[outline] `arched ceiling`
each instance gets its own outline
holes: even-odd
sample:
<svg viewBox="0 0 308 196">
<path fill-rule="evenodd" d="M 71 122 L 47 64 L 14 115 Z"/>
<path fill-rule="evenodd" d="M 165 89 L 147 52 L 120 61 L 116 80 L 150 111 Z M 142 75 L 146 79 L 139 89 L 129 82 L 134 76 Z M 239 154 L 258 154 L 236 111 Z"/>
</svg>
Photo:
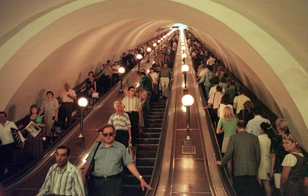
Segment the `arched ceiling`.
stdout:
<svg viewBox="0 0 308 196">
<path fill-rule="evenodd" d="M 308 94 L 304 90 L 308 83 L 307 70 L 308 54 L 307 38 L 308 22 L 304 19 L 307 15 L 308 1 L 297 1 L 293 2 L 286 0 L 271 2 L 237 0 L 236 3 L 227 1 L 173 0 L 158 0 L 154 1 L 146 0 L 109 0 L 105 1 L 97 0 L 78 0 L 74 1 L 56 0 L 51 1 L 29 0 L 0 1 L 0 89 L 1 95 L 0 110 L 6 110 L 11 120 L 17 120 L 26 114 L 30 105 L 34 103 L 40 103 L 46 91 L 52 90 L 57 96 L 63 88 L 63 83 L 68 82 L 73 86 L 82 82 L 86 77 L 89 70 L 97 70 L 99 64 L 109 59 L 113 61 L 118 60 L 121 53 L 162 33 L 161 27 L 168 27 L 175 23 L 181 23 L 189 26 L 191 31 L 210 48 L 241 81 L 251 89 L 259 99 L 278 115 L 286 118 L 289 122 L 292 134 L 302 143 L 307 140 L 308 108 L 305 98 Z M 308 145 L 303 147 L 308 150 Z"/>
</svg>

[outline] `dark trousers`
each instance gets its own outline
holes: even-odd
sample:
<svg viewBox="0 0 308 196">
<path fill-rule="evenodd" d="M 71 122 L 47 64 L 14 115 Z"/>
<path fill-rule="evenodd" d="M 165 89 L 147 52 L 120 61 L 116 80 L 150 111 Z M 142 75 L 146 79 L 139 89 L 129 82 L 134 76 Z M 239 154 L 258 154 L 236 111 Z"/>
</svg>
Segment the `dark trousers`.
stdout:
<svg viewBox="0 0 308 196">
<path fill-rule="evenodd" d="M 106 179 L 104 178 L 92 177 L 88 182 L 88 190 L 89 196 L 121 196 L 122 194 L 122 176 L 120 175 L 119 177 L 107 178 Z"/>
<path fill-rule="evenodd" d="M 142 111 L 144 123 L 146 126 L 147 122 L 147 116 L 150 111 L 150 103 L 152 95 L 152 92 L 150 91 L 149 90 L 145 101 L 145 106 L 143 107 L 143 111 Z"/>
<path fill-rule="evenodd" d="M 4 179 L 5 175 L 5 169 L 7 169 L 8 170 L 7 175 L 10 175 L 15 173 L 15 169 L 14 156 L 14 152 L 16 149 L 16 144 L 14 143 L 9 144 L 0 146 L 0 182 Z"/>
<path fill-rule="evenodd" d="M 127 147 L 128 145 L 128 131 L 126 130 L 116 130 L 116 135 L 115 140 L 121 143 Z"/>
<path fill-rule="evenodd" d="M 113 79 L 108 77 L 110 76 L 104 76 L 104 81 L 103 86 L 105 93 L 109 91 L 111 87 L 111 79 Z"/>
<path fill-rule="evenodd" d="M 257 179 L 257 176 L 250 176 L 246 175 L 244 176 L 234 176 L 233 181 L 233 187 L 238 196 L 258 196 L 259 194 L 260 186 Z"/>
<path fill-rule="evenodd" d="M 62 102 L 59 112 L 60 113 L 59 118 L 60 116 L 59 120 L 63 126 L 64 124 L 65 126 L 65 120 L 67 117 L 67 127 L 71 125 L 72 121 L 72 114 L 74 107 L 74 103 L 72 102 Z"/>
<path fill-rule="evenodd" d="M 132 141 L 133 146 L 134 145 L 136 141 L 136 139 L 139 134 L 139 116 L 138 112 L 127 112 L 127 113 L 129 116 L 131 124 Z"/>
</svg>

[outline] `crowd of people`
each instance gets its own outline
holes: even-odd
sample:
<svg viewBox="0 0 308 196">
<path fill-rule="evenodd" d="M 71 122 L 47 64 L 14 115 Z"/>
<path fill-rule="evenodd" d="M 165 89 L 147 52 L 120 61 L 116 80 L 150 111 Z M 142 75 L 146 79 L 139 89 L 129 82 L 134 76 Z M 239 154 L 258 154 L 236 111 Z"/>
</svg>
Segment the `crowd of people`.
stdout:
<svg viewBox="0 0 308 196">
<path fill-rule="evenodd" d="M 273 127 L 270 119 L 266 118 L 261 104 L 253 102 L 251 98 L 247 95 L 246 90 L 232 75 L 225 66 L 190 33 L 186 31 L 187 42 L 198 82 L 207 104 L 203 109 L 208 109 L 222 154 L 222 160 L 218 160 L 217 164 L 226 167 L 230 183 L 238 195 L 308 195 L 308 169 L 303 151 L 295 139 L 290 133 L 286 120 L 282 118 L 277 118 Z M 172 80 L 172 73 L 173 59 L 177 46 L 178 36 L 176 33 L 169 41 L 161 44 L 154 58 L 154 62 L 148 72 L 142 68 L 138 73 L 140 80 L 137 87 L 128 86 L 123 99 L 114 102 L 115 113 L 110 116 L 108 123 L 98 131 L 101 136 L 86 161 L 83 174 L 69 162 L 70 150 L 67 146 L 58 146 L 55 156 L 57 164 L 50 168 L 49 173 L 58 171 L 57 175 L 71 171 L 66 180 L 73 183 L 76 187 L 63 187 L 48 174 L 38 195 L 48 194 L 64 195 L 73 191 L 83 196 L 84 192 L 83 184 L 88 184 L 89 192 L 93 195 L 104 195 L 99 187 L 113 187 L 106 195 L 113 193 L 121 194 L 123 170 L 123 165 L 127 167 L 140 181 L 142 189 L 153 190 L 142 178 L 126 149 L 130 144 L 134 144 L 147 122 L 146 118 L 150 108 L 150 102 L 167 98 L 169 85 Z M 31 105 L 29 113 L 16 126 L 14 122 L 8 121 L 6 112 L 0 112 L 1 145 L 0 156 L 5 158 L 1 159 L 0 168 L 0 180 L 4 179 L 6 175 L 11 175 L 16 169 L 16 165 L 12 164 L 14 151 L 16 150 L 16 134 L 19 139 L 19 148 L 24 149 L 27 154 L 28 159 L 35 159 L 42 154 L 44 143 L 52 143 L 52 138 L 55 134 L 54 129 L 56 121 L 63 128 L 68 128 L 72 122 L 72 114 L 77 97 L 77 93 L 71 88 L 69 84 L 65 82 L 64 89 L 60 94 L 59 99 L 55 99 L 52 91 L 46 92 L 46 99 L 39 108 L 36 104 Z M 113 68 L 109 59 L 102 67 L 97 75 L 90 71 L 87 78 L 82 85 L 83 93 L 91 99 L 93 93 L 105 94 L 118 80 L 118 74 Z M 135 55 L 139 53 L 145 56 L 145 47 L 152 46 L 152 40 L 134 50 L 130 50 L 121 56 L 121 65 L 128 69 L 133 67 L 139 62 Z M 101 165 L 96 163 L 90 179 L 86 179 L 86 174 L 93 160 Z M 40 131 L 36 134 L 31 134 L 27 130 L 32 122 L 35 129 Z M 18 130 L 14 136 L 12 130 Z M 110 160 L 114 160 L 115 164 L 111 164 Z M 107 155 L 111 159 L 104 159 Z M 118 66 L 118 61 L 113 65 Z"/>
<path fill-rule="evenodd" d="M 142 132 L 143 128 L 147 122 L 146 118 L 150 108 L 150 102 L 159 100 L 159 98 L 166 99 L 168 95 L 168 89 L 172 75 L 171 70 L 178 40 L 178 34 L 174 34 L 174 36 L 166 41 L 162 42 L 155 53 L 153 64 L 149 71 L 142 69 L 138 72 L 140 79 L 139 83 L 136 87 L 132 86 L 127 86 L 123 100 L 114 102 L 115 113 L 111 115 L 107 125 L 99 130 L 99 135 L 103 135 L 97 141 L 103 145 L 97 150 L 98 155 L 101 153 L 114 154 L 107 160 L 111 162 L 100 168 L 95 168 L 92 180 L 89 184 L 83 175 L 87 172 L 87 164 L 83 165 L 84 172 L 81 174 L 76 167 L 68 161 L 70 156 L 70 149 L 66 146 L 58 146 L 55 154 L 56 164 L 51 167 L 46 177 L 46 179 L 38 195 L 54 194 L 57 195 L 85 195 L 83 184 L 88 184 L 89 191 L 91 195 L 121 195 L 121 185 L 123 174 L 122 162 L 140 181 L 142 188 L 152 189 L 142 178 L 133 163 L 134 161 L 127 152 L 126 148 L 131 144 L 135 143 L 137 138 Z M 116 62 L 112 66 L 110 60 L 102 65 L 101 70 L 96 74 L 92 71 L 88 72 L 88 77 L 80 86 L 81 91 L 78 92 L 71 88 L 68 83 L 64 83 L 64 90 L 60 93 L 58 98 L 54 98 L 54 94 L 51 90 L 46 93 L 46 97 L 40 106 L 33 104 L 30 108 L 30 113 L 17 123 L 7 121 L 5 112 L 0 112 L 1 125 L 0 128 L 4 130 L 5 134 L 1 139 L 0 149 L 1 157 L 6 157 L 6 159 L 1 159 L 1 171 L 0 179 L 1 181 L 17 171 L 14 162 L 14 155 L 16 151 L 22 151 L 23 155 L 27 154 L 26 160 L 28 161 L 40 158 L 47 145 L 53 144 L 56 135 L 55 128 L 59 127 L 63 131 L 68 130 L 72 123 L 72 114 L 75 109 L 77 97 L 80 93 L 84 96 L 88 97 L 90 104 L 94 104 L 92 97 L 93 93 L 105 94 L 118 80 L 118 73 L 115 67 L 120 65 Z M 128 70 L 134 67 L 138 62 L 135 55 L 139 53 L 145 57 L 144 48 L 152 45 L 155 40 L 152 40 L 121 56 L 121 66 Z M 70 183 L 70 186 L 63 186 L 57 179 L 60 175 L 65 176 L 64 182 Z M 101 186 L 108 187 L 109 193 L 101 193 L 96 191 L 103 190 Z M 20 147 L 16 148 L 16 142 L 17 136 L 20 140 Z M 35 130 L 36 134 L 30 134 L 29 125 Z M 92 158 L 89 156 L 86 162 L 90 164 Z M 114 152 L 120 153 L 122 157 L 115 156 Z M 11 129 L 16 130 L 15 138 Z M 118 164 L 113 162 L 113 158 L 117 159 Z M 112 183 L 114 188 L 110 190 L 110 183 Z M 102 156 L 105 162 L 105 156 Z M 106 129 L 108 133 L 104 133 Z M 112 147 L 116 147 L 115 151 Z M 93 154 L 94 148 L 91 153 Z"/>
<path fill-rule="evenodd" d="M 191 33 L 187 32 L 186 36 L 196 75 L 197 80 L 202 91 L 207 104 L 204 108 L 208 110 L 212 121 L 213 126 L 216 130 L 217 140 L 221 150 L 222 156 L 222 161 L 218 160 L 216 164 L 226 167 L 230 183 L 232 184 L 235 191 L 239 196 L 256 195 L 260 195 L 273 196 L 271 195 L 295 196 L 308 195 L 307 157 L 304 156 L 303 152 L 296 140 L 290 133 L 286 120 L 282 118 L 272 119 L 267 119 L 261 104 L 254 102 L 247 96 L 245 87 L 241 85 L 235 79 L 225 66 L 198 41 Z M 275 121 L 276 129 L 273 128 L 270 120 Z"/>
<path fill-rule="evenodd" d="M 84 185 L 86 185 L 89 195 L 97 195 L 101 196 L 106 195 L 122 195 L 122 180 L 124 173 L 123 166 L 126 166 L 131 173 L 139 180 L 142 190 L 146 189 L 150 190 L 154 189 L 148 185 L 136 168 L 134 161 L 134 157 L 127 151 L 127 147 L 135 143 L 137 137 L 141 134 L 142 130 L 146 123 L 146 116 L 150 109 L 150 101 L 158 101 L 159 98 L 165 99 L 168 95 L 168 89 L 172 74 L 167 61 L 160 64 L 155 62 L 148 73 L 145 69 L 141 69 L 138 73 L 140 79 L 137 87 L 129 86 L 125 91 L 123 100 L 114 101 L 114 107 L 115 111 L 110 117 L 106 125 L 98 130 L 99 137 L 95 145 L 88 156 L 84 165 L 82 167 L 83 171 L 81 174 L 69 161 L 70 149 L 64 145 L 57 148 L 55 156 L 56 162 L 49 170 L 44 183 L 38 195 L 52 194 L 59 195 L 64 195 L 76 193 L 81 195 L 85 194 Z M 71 186 L 67 187 L 57 181 L 57 177 L 59 172 L 66 176 L 63 182 L 70 182 Z M 170 51 L 167 57 L 163 55 L 163 60 L 172 59 L 169 55 L 176 53 Z M 66 167 L 71 169 L 71 173 L 67 173 Z M 169 44 L 165 44 L 164 48 L 168 48 Z M 168 81 L 165 81 L 161 78 L 168 78 Z M 176 43 L 172 43 L 173 47 Z"/>
</svg>

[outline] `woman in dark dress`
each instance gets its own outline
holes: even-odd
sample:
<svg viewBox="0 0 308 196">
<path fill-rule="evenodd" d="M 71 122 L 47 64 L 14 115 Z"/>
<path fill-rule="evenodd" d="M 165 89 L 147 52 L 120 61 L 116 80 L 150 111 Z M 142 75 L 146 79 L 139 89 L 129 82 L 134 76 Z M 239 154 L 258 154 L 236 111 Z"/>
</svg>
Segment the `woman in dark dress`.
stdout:
<svg viewBox="0 0 308 196">
<path fill-rule="evenodd" d="M 96 81 L 97 80 L 93 77 L 94 75 L 93 71 L 90 71 L 88 74 L 88 78 L 85 80 L 82 88 L 86 87 L 86 88 L 85 92 L 87 97 L 89 97 L 89 104 L 90 102 L 89 107 L 92 103 L 93 104 L 92 95 L 92 94 L 97 92 Z M 92 99 L 92 102 L 91 101 Z"/>
<path fill-rule="evenodd" d="M 304 192 L 303 181 L 304 183 L 304 174 L 303 176 L 306 166 L 306 160 L 299 146 L 299 145 L 293 136 L 289 134 L 287 134 L 282 137 L 283 141 L 283 146 L 284 148 L 289 154 L 286 155 L 282 163 L 283 169 L 282 167 L 281 179 L 280 192 L 282 196 L 301 196 L 305 195 Z"/>
<path fill-rule="evenodd" d="M 287 134 L 289 134 L 288 126 L 286 121 L 282 118 L 278 118 L 275 123 L 276 125 L 276 131 L 273 131 L 272 134 L 268 134 L 269 138 L 271 139 L 270 156 L 270 166 L 271 164 L 270 173 L 270 177 L 274 179 L 275 184 L 275 188 L 273 191 L 273 196 L 277 196 L 280 195 L 280 190 L 279 192 L 280 186 L 280 176 L 282 172 L 282 163 L 287 153 L 284 148 L 282 142 L 282 137 Z"/>
<path fill-rule="evenodd" d="M 43 151 L 42 132 L 41 130 L 35 137 L 26 130 L 24 130 L 31 121 L 34 122 L 34 126 L 42 129 L 46 127 L 46 124 L 43 116 L 38 115 L 38 109 L 37 105 L 31 105 L 30 110 L 30 114 L 26 115 L 22 120 L 22 124 L 18 127 L 21 131 L 22 129 L 22 134 L 26 136 L 25 146 L 25 150 L 29 155 L 29 159 L 34 159 L 38 157 Z"/>
</svg>

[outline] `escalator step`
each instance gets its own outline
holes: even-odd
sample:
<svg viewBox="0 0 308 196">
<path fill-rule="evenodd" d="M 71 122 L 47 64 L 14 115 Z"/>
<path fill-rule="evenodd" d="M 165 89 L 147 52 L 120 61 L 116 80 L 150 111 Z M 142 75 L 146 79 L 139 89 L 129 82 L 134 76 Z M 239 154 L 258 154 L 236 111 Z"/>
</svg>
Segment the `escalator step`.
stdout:
<svg viewBox="0 0 308 196">
<path fill-rule="evenodd" d="M 154 151 L 142 151 L 137 149 L 137 153 L 136 154 L 137 158 L 156 158 L 156 153 L 158 152 Z"/>
<path fill-rule="evenodd" d="M 142 151 L 157 151 L 158 145 L 159 144 L 137 144 L 134 146 L 137 146 L 137 150 Z"/>
<path fill-rule="evenodd" d="M 143 133 L 147 132 L 146 133 L 152 132 L 150 133 L 158 133 L 159 132 L 160 134 L 161 130 L 161 124 L 160 127 L 155 127 L 157 128 L 153 127 L 147 127 L 143 128 Z"/>
<path fill-rule="evenodd" d="M 141 166 L 150 165 L 154 165 L 155 163 L 156 158 L 145 158 L 137 157 L 137 159 L 136 163 L 137 167 Z"/>
<path fill-rule="evenodd" d="M 137 142 L 138 140 L 147 139 L 148 137 L 148 140 L 159 140 L 161 134 L 157 132 L 144 132 L 141 134 L 141 138 L 137 138 Z"/>
<path fill-rule="evenodd" d="M 136 146 L 138 147 L 140 144 L 143 145 L 149 145 L 153 144 L 158 145 L 159 141 L 159 139 L 147 138 L 143 138 L 141 139 L 137 139 L 135 145 Z"/>
</svg>

